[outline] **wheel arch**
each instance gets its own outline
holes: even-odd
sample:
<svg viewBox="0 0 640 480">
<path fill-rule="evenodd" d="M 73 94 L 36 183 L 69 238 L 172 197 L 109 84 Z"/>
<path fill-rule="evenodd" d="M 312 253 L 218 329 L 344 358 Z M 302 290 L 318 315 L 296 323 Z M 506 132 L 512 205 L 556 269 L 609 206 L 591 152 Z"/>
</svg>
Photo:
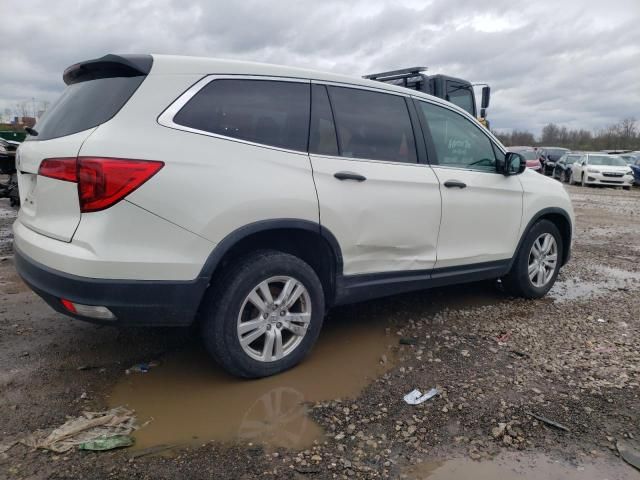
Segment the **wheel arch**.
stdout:
<svg viewBox="0 0 640 480">
<path fill-rule="evenodd" d="M 515 258 L 527 234 L 533 226 L 539 221 L 545 219 L 551 221 L 558 229 L 562 237 L 563 249 L 562 253 L 561 266 L 564 266 L 570 258 L 571 243 L 572 235 L 572 224 L 570 214 L 565 210 L 558 207 L 550 207 L 538 211 L 529 221 L 522 233 L 513 257 Z"/>
<path fill-rule="evenodd" d="M 251 251 L 262 249 L 271 249 L 286 252 L 297 256 L 309 264 L 319 277 L 323 287 L 325 296 L 325 304 L 329 307 L 333 303 L 335 296 L 335 285 L 336 277 L 342 274 L 343 264 L 341 249 L 335 236 L 326 228 L 315 222 L 298 219 L 283 218 L 258 221 L 239 228 L 230 233 L 219 242 L 209 256 L 199 276 L 206 277 L 212 285 L 217 275 L 222 271 L 235 259 Z"/>
</svg>

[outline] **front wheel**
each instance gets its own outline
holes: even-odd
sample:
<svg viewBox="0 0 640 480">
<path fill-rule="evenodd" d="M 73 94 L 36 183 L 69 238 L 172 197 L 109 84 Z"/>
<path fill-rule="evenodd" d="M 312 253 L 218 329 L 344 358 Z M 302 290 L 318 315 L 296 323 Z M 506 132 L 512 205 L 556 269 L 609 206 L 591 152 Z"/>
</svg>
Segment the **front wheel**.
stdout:
<svg viewBox="0 0 640 480">
<path fill-rule="evenodd" d="M 563 250 L 562 238 L 557 227 L 550 220 L 539 220 L 527 233 L 515 257 L 511 270 L 501 281 L 508 292 L 516 296 L 533 299 L 543 297 L 551 288 L 555 282 L 560 268 Z"/>
<path fill-rule="evenodd" d="M 211 286 L 203 311 L 202 335 L 206 347 L 214 359 L 231 375 L 248 378 L 258 378 L 280 373 L 296 365 L 310 352 L 318 337 L 324 318 L 324 295 L 321 283 L 313 269 L 298 257 L 278 251 L 260 251 L 245 256 L 234 264 Z"/>
</svg>

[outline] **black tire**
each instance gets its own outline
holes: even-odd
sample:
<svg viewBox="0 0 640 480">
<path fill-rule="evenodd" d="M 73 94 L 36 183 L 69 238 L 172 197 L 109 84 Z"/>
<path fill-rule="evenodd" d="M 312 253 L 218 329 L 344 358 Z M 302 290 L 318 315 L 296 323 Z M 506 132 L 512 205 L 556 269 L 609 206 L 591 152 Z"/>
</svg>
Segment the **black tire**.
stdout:
<svg viewBox="0 0 640 480">
<path fill-rule="evenodd" d="M 517 253 L 510 271 L 507 276 L 502 279 L 502 283 L 506 291 L 512 295 L 529 299 L 535 299 L 543 297 L 552 287 L 555 282 L 559 272 L 564 248 L 561 235 L 557 227 L 551 221 L 543 219 L 535 223 L 527 233 Z M 529 257 L 534 241 L 538 239 L 543 233 L 550 233 L 554 238 L 557 245 L 557 261 L 555 270 L 548 283 L 542 287 L 538 287 L 533 284 L 528 275 Z"/>
<path fill-rule="evenodd" d="M 623 189 L 627 191 L 630 191 L 631 190 L 631 186 L 624 186 Z"/>
<path fill-rule="evenodd" d="M 298 257 L 278 251 L 264 250 L 245 255 L 228 268 L 211 286 L 204 301 L 201 322 L 201 333 L 206 348 L 213 358 L 231 375 L 247 378 L 257 378 L 269 376 L 285 371 L 296 365 L 310 352 L 316 341 L 321 329 L 325 313 L 324 294 L 321 282 L 313 269 Z M 254 359 L 242 349 L 237 332 L 237 322 L 243 302 L 252 289 L 268 278 L 283 275 L 291 276 L 303 284 L 309 294 L 311 302 L 311 319 L 301 343 L 290 353 L 279 360 L 267 362 Z"/>
<path fill-rule="evenodd" d="M 565 183 L 569 183 L 570 179 L 569 173 L 566 171 L 564 171 L 563 174 L 563 180 Z"/>
</svg>

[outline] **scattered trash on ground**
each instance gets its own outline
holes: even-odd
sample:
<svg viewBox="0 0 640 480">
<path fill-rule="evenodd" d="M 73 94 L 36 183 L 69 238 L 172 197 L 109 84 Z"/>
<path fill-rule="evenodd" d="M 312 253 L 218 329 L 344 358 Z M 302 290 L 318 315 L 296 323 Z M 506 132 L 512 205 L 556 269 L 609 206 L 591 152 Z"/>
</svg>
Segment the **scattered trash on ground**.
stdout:
<svg viewBox="0 0 640 480">
<path fill-rule="evenodd" d="M 423 395 L 419 389 L 415 389 L 404 396 L 404 400 L 407 404 L 412 405 L 417 405 L 422 403 L 432 398 L 440 393 L 440 392 L 437 388 L 433 388 L 427 392 Z"/>
<path fill-rule="evenodd" d="M 99 451 L 103 451 L 132 446 L 134 443 L 134 439 L 129 435 L 112 435 L 114 436 L 100 437 L 93 440 L 81 443 L 78 447 L 82 450 Z"/>
<path fill-rule="evenodd" d="M 152 368 L 159 366 L 159 362 L 151 361 L 153 362 L 146 362 L 137 364 L 124 371 L 128 375 L 132 373 L 146 373 Z"/>
<path fill-rule="evenodd" d="M 616 444 L 617 449 L 621 456 L 623 460 L 632 466 L 639 470 L 640 470 L 640 450 L 632 446 L 627 442 L 620 440 L 618 440 Z"/>
<path fill-rule="evenodd" d="M 100 412 L 85 412 L 80 416 L 69 420 L 48 434 L 44 431 L 40 430 L 19 441 L 30 447 L 45 449 L 61 453 L 68 451 L 76 446 L 102 438 L 109 438 L 117 436 L 127 436 L 137 429 L 136 420 L 133 412 L 123 407 L 117 407 L 111 410 Z"/>
<path fill-rule="evenodd" d="M 561 424 L 542 416 L 533 413 L 529 411 L 525 411 L 526 414 L 548 425 L 559 429 L 567 432 L 571 431 L 567 427 Z"/>
</svg>

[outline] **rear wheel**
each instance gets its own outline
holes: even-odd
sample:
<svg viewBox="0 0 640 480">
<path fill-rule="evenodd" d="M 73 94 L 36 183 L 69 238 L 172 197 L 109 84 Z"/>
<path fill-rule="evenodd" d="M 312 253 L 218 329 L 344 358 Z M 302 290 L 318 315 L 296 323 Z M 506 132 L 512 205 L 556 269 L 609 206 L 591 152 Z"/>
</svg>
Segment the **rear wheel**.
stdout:
<svg viewBox="0 0 640 480">
<path fill-rule="evenodd" d="M 282 372 L 296 365 L 310 352 L 318 337 L 324 317 L 324 296 L 322 286 L 313 269 L 299 258 L 285 253 L 274 251 L 262 251 L 247 255 L 226 271 L 210 289 L 203 312 L 202 331 L 205 346 L 217 362 L 230 374 L 247 378 L 259 378 Z"/>
<path fill-rule="evenodd" d="M 562 175 L 562 181 L 566 183 L 570 183 L 570 174 L 566 171 L 564 171 Z"/>
<path fill-rule="evenodd" d="M 514 295 L 526 298 L 539 298 L 545 295 L 552 287 L 557 277 L 560 267 L 563 249 L 562 237 L 557 227 L 550 220 L 540 220 L 530 229 L 522 243 L 509 273 L 502 281 L 508 292 Z"/>
</svg>

